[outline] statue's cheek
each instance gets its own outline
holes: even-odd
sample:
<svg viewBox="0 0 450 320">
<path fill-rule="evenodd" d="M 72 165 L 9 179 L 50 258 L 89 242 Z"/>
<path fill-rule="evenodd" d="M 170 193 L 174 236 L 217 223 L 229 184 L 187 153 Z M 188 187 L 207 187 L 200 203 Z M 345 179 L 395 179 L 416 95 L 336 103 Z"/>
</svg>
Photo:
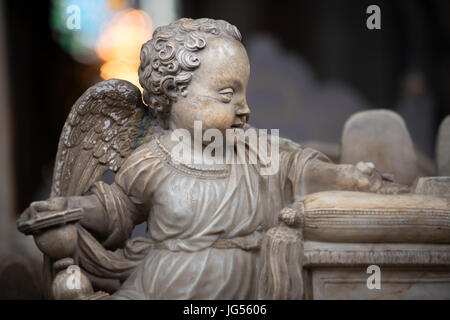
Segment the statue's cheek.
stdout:
<svg viewBox="0 0 450 320">
<path fill-rule="evenodd" d="M 202 121 L 203 121 L 202 125 L 204 130 L 211 128 L 219 129 L 221 131 L 225 132 L 226 129 L 230 128 L 233 121 L 233 113 L 228 106 L 217 105 L 217 106 L 210 108 L 205 108 L 202 112 Z"/>
</svg>

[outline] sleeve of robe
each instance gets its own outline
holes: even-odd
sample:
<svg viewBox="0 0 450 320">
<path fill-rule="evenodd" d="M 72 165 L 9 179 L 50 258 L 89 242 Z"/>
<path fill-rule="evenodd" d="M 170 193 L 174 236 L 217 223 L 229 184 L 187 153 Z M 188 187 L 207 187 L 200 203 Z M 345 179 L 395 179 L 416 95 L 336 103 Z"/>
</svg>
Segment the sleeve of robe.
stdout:
<svg viewBox="0 0 450 320">
<path fill-rule="evenodd" d="M 114 183 L 110 185 L 100 181 L 95 183 L 90 190 L 90 193 L 95 196 L 96 205 L 91 208 L 84 208 L 86 214 L 91 214 L 93 210 L 103 225 L 96 225 L 96 230 L 91 230 L 95 235 L 96 231 L 103 235 L 101 243 L 106 249 L 114 249 L 123 247 L 127 239 L 129 239 L 134 227 L 147 219 L 151 208 L 152 183 L 153 178 L 161 165 L 160 161 L 155 156 L 148 148 L 142 146 L 129 156 L 116 175 Z"/>
<path fill-rule="evenodd" d="M 284 197 L 288 202 L 292 202 L 305 195 L 315 192 L 330 190 L 334 188 L 335 177 L 331 176 L 329 182 L 325 181 L 315 181 L 313 172 L 317 167 L 313 169 L 311 165 L 312 163 L 316 164 L 320 163 L 320 167 L 330 171 L 330 175 L 333 175 L 333 169 L 336 165 L 326 156 L 322 153 L 316 150 L 309 148 L 303 148 L 297 144 L 289 140 L 280 138 L 280 181 L 285 193 Z"/>
</svg>

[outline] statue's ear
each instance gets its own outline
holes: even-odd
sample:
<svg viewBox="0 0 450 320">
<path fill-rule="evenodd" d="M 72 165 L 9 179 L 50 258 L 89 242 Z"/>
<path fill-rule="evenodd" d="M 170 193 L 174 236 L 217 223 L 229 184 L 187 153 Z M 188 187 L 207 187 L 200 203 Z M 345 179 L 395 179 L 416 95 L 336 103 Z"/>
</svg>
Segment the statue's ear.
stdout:
<svg viewBox="0 0 450 320">
<path fill-rule="evenodd" d="M 177 88 L 173 87 L 169 87 L 168 91 L 166 92 L 167 94 L 171 99 L 171 100 L 175 101 L 177 98 L 179 94 L 179 90 L 178 92 Z"/>
<path fill-rule="evenodd" d="M 173 77 L 167 77 L 163 82 L 161 86 L 162 87 L 165 94 L 172 100 L 176 100 L 177 96 L 180 94 L 179 89 L 176 85 Z"/>
</svg>

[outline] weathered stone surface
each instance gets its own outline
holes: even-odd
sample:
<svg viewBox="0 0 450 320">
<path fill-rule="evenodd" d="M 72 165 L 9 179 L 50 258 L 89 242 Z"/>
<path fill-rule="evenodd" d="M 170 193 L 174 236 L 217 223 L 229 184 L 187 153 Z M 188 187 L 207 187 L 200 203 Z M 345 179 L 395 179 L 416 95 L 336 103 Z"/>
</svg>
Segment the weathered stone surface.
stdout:
<svg viewBox="0 0 450 320">
<path fill-rule="evenodd" d="M 440 126 L 437 139 L 436 156 L 437 165 L 438 169 L 438 176 L 450 176 L 450 115 L 448 115 L 443 121 Z"/>
<path fill-rule="evenodd" d="M 448 299 L 450 292 L 450 246 L 445 244 L 367 243 L 340 243 L 305 241 L 303 262 L 310 278 L 305 284 L 310 286 L 306 298 L 311 299 L 431 299 Z M 367 285 L 369 278 L 373 279 L 374 271 L 368 272 L 367 268 L 372 265 L 380 266 L 380 289 L 369 289 Z"/>
<path fill-rule="evenodd" d="M 419 174 L 417 162 L 417 158 L 410 135 L 402 118 L 397 114 L 391 111 L 385 110 L 372 110 L 357 113 L 348 119 L 344 127 L 342 138 L 341 163 L 355 164 L 361 161 L 373 162 L 379 170 L 394 174 L 396 182 L 410 185 Z"/>
<path fill-rule="evenodd" d="M 450 176 L 445 177 L 422 177 L 418 179 L 415 183 L 412 189 L 414 193 L 428 195 L 432 195 L 442 197 L 450 197 Z"/>
<path fill-rule="evenodd" d="M 446 269 L 422 268 L 419 270 L 412 270 L 408 268 L 382 267 L 380 274 L 380 288 L 369 289 L 367 284 L 370 280 L 371 273 L 367 273 L 367 265 L 360 267 L 337 269 L 321 268 L 311 270 L 313 292 L 310 298 L 319 300 L 326 299 L 362 300 L 419 299 L 450 299 L 450 272 Z"/>
<path fill-rule="evenodd" d="M 359 243 L 321 242 L 305 240 L 304 245 L 304 252 L 303 263 L 305 268 L 324 267 L 351 267 L 363 265 L 368 266 L 374 264 L 384 267 L 394 266 L 399 267 L 419 267 L 421 266 L 450 268 L 450 244 L 439 244 L 421 243 L 417 244 L 409 243 Z"/>
</svg>

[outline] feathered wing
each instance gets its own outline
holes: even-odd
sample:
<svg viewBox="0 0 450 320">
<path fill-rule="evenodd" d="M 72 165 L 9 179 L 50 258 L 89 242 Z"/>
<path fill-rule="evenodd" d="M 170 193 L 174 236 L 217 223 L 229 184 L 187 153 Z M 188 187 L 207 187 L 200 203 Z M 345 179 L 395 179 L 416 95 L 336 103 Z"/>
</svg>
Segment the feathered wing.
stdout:
<svg viewBox="0 0 450 320">
<path fill-rule="evenodd" d="M 124 161 L 134 149 L 153 134 L 156 128 L 154 119 L 144 106 L 139 88 L 127 81 L 123 80 L 111 79 L 99 83 L 89 88 L 74 104 L 64 126 L 60 137 L 54 170 L 51 197 L 80 195 L 87 191 L 94 182 L 100 179 L 107 170 L 117 172 Z"/>
</svg>

